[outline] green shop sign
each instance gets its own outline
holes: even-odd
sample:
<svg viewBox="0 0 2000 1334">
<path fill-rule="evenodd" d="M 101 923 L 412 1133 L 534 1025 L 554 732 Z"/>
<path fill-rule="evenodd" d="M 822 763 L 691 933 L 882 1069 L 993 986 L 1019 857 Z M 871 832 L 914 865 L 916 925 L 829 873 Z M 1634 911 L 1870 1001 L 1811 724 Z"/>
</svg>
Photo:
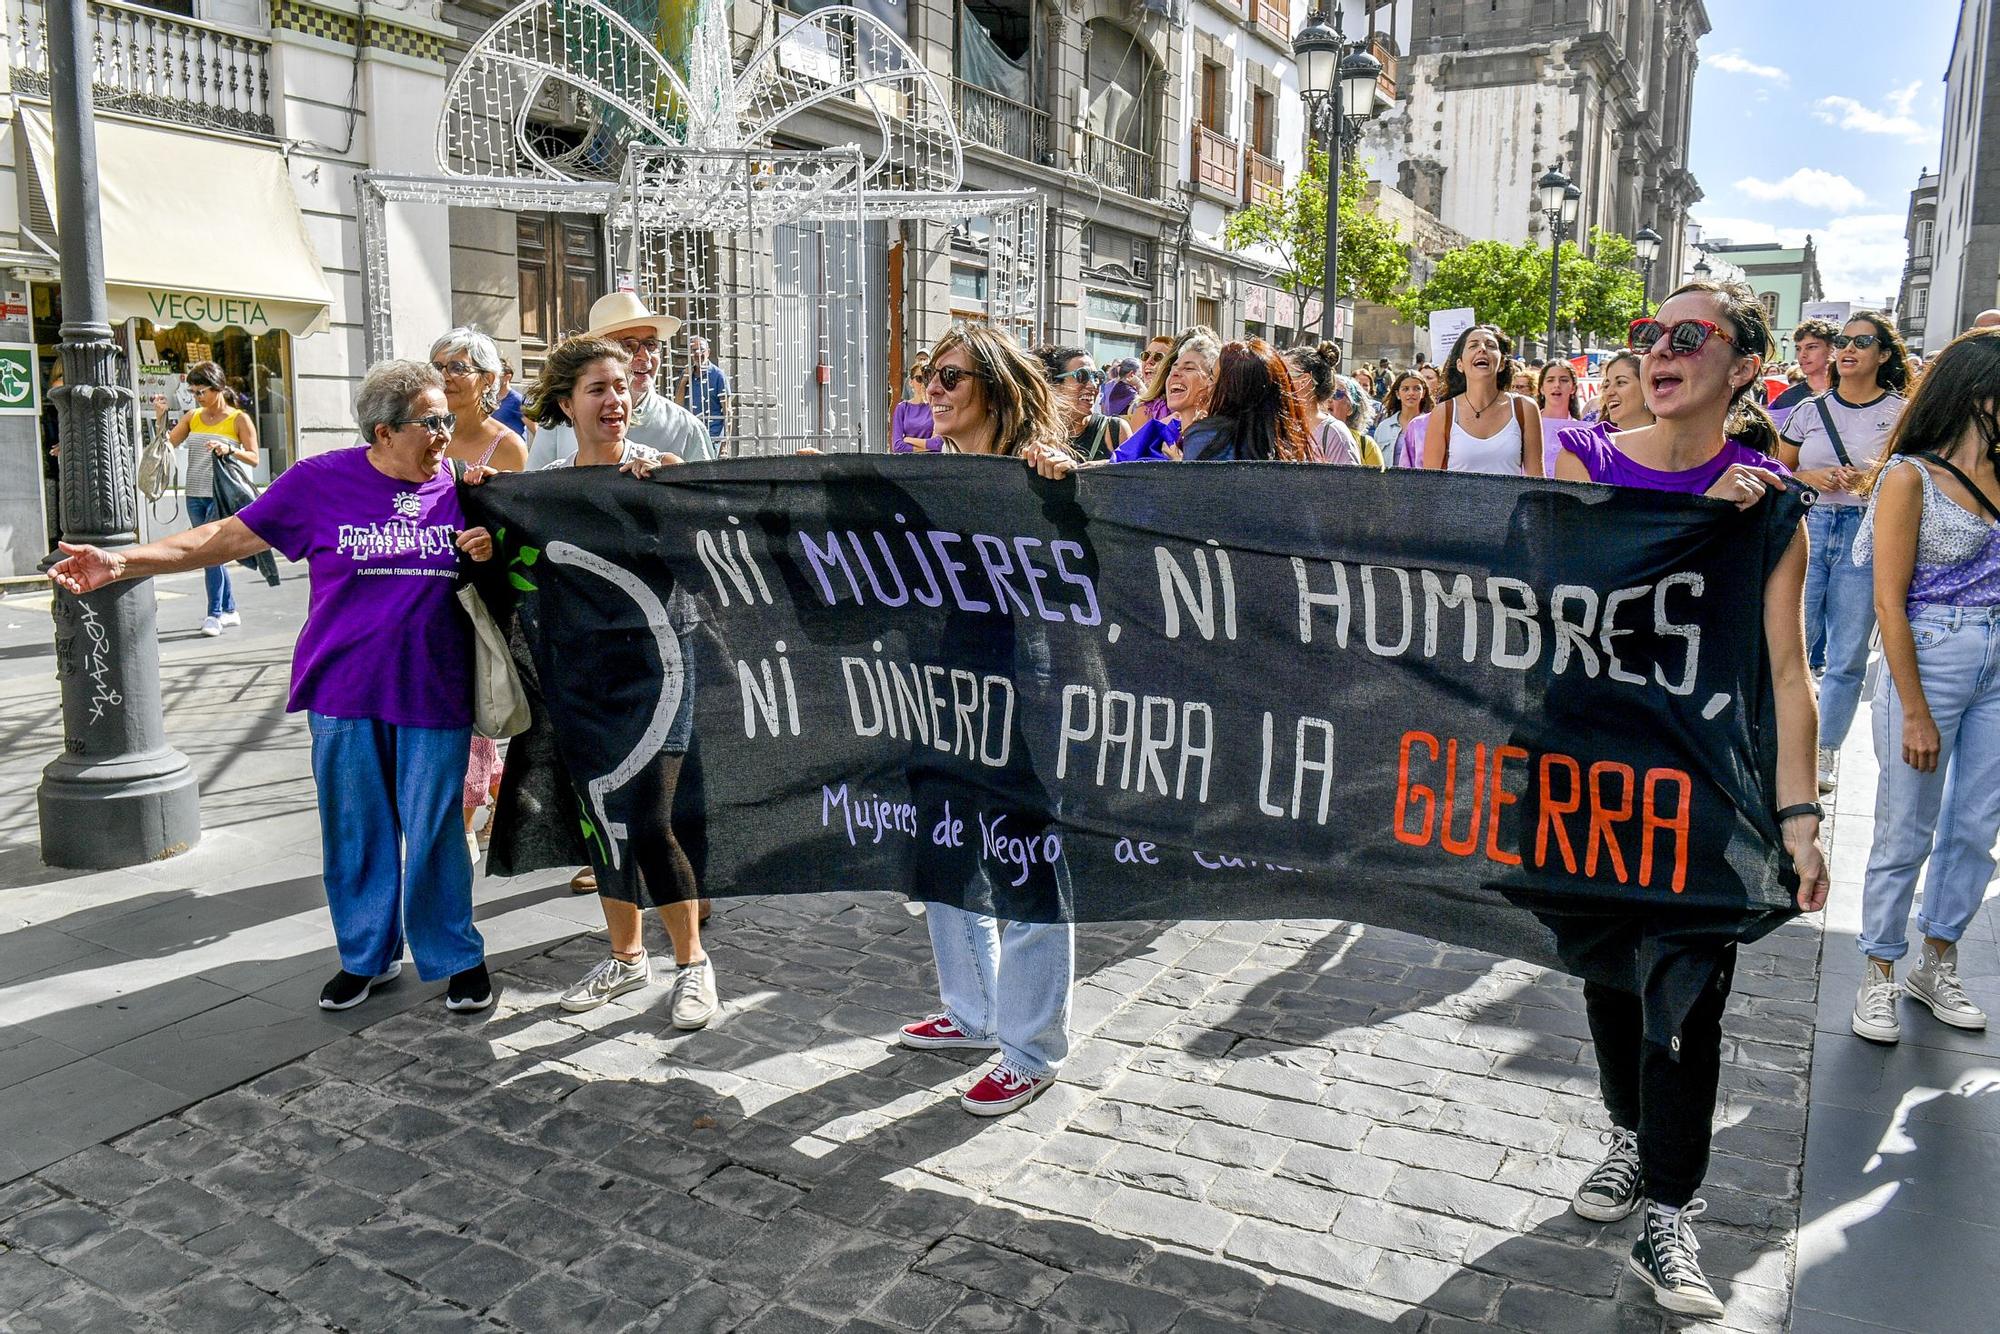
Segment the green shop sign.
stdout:
<svg viewBox="0 0 2000 1334">
<path fill-rule="evenodd" d="M 40 411 L 37 346 L 30 343 L 0 343 L 0 415 L 37 415 Z"/>
</svg>

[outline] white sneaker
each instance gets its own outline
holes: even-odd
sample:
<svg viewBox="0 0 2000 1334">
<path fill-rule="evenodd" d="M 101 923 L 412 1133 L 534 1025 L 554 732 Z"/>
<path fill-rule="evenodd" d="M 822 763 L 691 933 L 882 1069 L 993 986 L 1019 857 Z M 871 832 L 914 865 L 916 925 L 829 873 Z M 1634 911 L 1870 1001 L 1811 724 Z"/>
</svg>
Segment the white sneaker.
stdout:
<svg viewBox="0 0 2000 1334">
<path fill-rule="evenodd" d="M 219 637 L 223 631 L 223 621 L 218 617 L 211 616 L 205 618 L 201 624 L 200 633 L 207 637 Z"/>
<path fill-rule="evenodd" d="M 1819 791 L 1823 794 L 1832 792 L 1836 786 L 1836 778 L 1835 774 L 1839 752 L 1835 747 L 1819 747 L 1817 753 L 1817 779 Z"/>
<path fill-rule="evenodd" d="M 224 628 L 240 627 L 242 623 L 241 615 L 235 611 L 230 611 L 222 614 L 218 619 L 220 625 Z"/>
<path fill-rule="evenodd" d="M 1910 996 L 1928 1006 L 1936 1018 L 1948 1025 L 1962 1029 L 1983 1030 L 1987 1027 L 1987 1015 L 1966 996 L 1956 970 L 1956 945 L 1949 946 L 1940 954 L 1927 940 L 1923 945 L 1919 964 L 1907 976 L 1903 987 Z"/>
<path fill-rule="evenodd" d="M 670 1013 L 674 1028 L 691 1031 L 703 1028 L 712 1020 L 719 1006 L 719 1001 L 712 963 L 706 956 L 700 960 L 678 966 L 672 986 Z"/>
<path fill-rule="evenodd" d="M 1896 982 L 1892 971 L 1884 971 L 1872 959 L 1865 962 L 1863 977 L 1858 990 L 1852 1018 L 1852 1029 L 1858 1036 L 1877 1043 L 1894 1044 L 1900 1040 L 1900 1022 L 1897 1010 L 1897 999 L 1901 990 Z"/>
<path fill-rule="evenodd" d="M 650 963 L 643 951 L 638 959 L 629 963 L 612 956 L 601 961 L 575 985 L 561 997 L 559 1003 L 565 1011 L 580 1013 L 596 1009 L 617 995 L 649 985 L 651 980 Z"/>
</svg>

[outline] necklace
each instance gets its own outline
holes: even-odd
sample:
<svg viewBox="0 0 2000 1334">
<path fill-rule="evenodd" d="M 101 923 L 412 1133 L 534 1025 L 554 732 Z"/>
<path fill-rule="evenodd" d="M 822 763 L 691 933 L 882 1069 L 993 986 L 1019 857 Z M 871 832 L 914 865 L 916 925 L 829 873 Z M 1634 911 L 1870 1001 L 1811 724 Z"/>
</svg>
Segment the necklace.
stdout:
<svg viewBox="0 0 2000 1334">
<path fill-rule="evenodd" d="M 1479 420 L 1487 412 L 1504 400 L 1506 396 L 1504 393 L 1496 393 L 1496 397 L 1483 407 L 1473 407 L 1472 416 L 1475 421 Z M 1469 393 L 1463 395 L 1467 400 L 1467 406 L 1472 407 Z"/>
</svg>

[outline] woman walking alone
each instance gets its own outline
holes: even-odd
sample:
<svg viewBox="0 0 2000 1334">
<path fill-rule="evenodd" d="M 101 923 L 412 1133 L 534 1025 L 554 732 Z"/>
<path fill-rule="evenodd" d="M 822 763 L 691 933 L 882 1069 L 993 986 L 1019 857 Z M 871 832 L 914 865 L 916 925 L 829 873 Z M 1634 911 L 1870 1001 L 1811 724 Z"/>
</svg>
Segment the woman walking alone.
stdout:
<svg viewBox="0 0 2000 1334">
<path fill-rule="evenodd" d="M 192 365 L 184 378 L 198 405 L 167 432 L 170 443 L 188 445 L 184 490 L 190 524 L 199 527 L 217 518 L 213 494 L 213 469 L 219 459 L 231 459 L 247 468 L 256 468 L 259 458 L 258 434 L 253 419 L 234 405 L 221 367 L 211 360 Z M 224 630 L 241 624 L 227 562 L 204 565 L 203 572 L 207 611 L 199 629 L 204 636 L 218 637 Z M 166 429 L 167 400 L 157 394 L 152 401 L 159 428 Z"/>
</svg>

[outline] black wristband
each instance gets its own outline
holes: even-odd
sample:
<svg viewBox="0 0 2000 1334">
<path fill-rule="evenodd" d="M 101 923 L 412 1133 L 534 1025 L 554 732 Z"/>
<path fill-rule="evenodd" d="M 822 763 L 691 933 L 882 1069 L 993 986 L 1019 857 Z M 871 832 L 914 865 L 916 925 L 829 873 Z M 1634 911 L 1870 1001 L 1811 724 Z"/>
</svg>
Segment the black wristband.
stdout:
<svg viewBox="0 0 2000 1334">
<path fill-rule="evenodd" d="M 1776 819 L 1781 824 L 1796 817 L 1809 815 L 1817 819 L 1824 819 L 1824 809 L 1819 801 L 1800 803 L 1778 809 L 1776 813 Z"/>
</svg>

